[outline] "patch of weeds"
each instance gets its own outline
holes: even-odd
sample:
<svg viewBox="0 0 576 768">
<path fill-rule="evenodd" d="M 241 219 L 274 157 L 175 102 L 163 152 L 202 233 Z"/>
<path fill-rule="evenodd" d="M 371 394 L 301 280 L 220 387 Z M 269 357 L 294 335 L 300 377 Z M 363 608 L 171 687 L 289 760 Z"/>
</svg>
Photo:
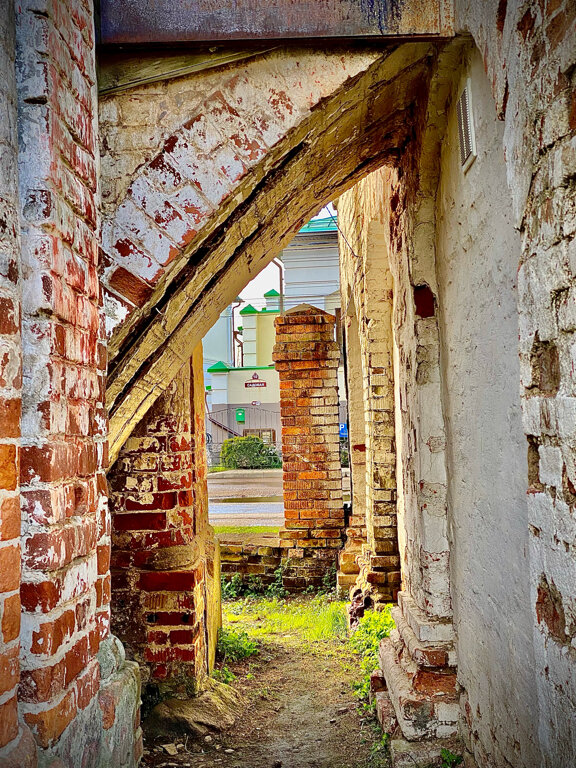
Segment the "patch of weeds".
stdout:
<svg viewBox="0 0 576 768">
<path fill-rule="evenodd" d="M 262 580 L 259 576 L 254 575 L 250 575 L 246 587 L 246 594 L 249 595 L 258 596 L 262 595 L 266 592 L 266 588 Z"/>
<path fill-rule="evenodd" d="M 442 768 L 454 768 L 462 763 L 464 758 L 460 755 L 453 754 L 449 749 L 443 748 L 442 747 L 441 752 Z"/>
<path fill-rule="evenodd" d="M 231 579 L 221 578 L 221 590 L 223 599 L 228 600 L 235 600 L 241 597 L 259 597 L 266 596 L 271 598 L 278 597 L 282 598 L 287 596 L 288 592 L 283 586 L 283 577 L 284 569 L 280 567 L 274 571 L 274 580 L 266 587 L 260 576 L 254 575 L 250 575 L 246 581 L 243 580 L 240 574 L 234 574 Z"/>
<path fill-rule="evenodd" d="M 371 756 L 380 755 L 386 756 L 389 754 L 390 746 L 390 734 L 387 733 L 383 733 L 380 738 L 371 748 Z"/>
<path fill-rule="evenodd" d="M 242 660 L 258 653 L 258 645 L 246 632 L 233 629 L 220 628 L 218 635 L 217 652 L 219 657 L 223 659 L 223 664 L 226 660 L 233 662 Z"/>
<path fill-rule="evenodd" d="M 390 764 L 390 734 L 386 733 L 382 733 L 379 727 L 376 723 L 371 723 L 375 733 L 376 740 L 373 744 L 370 750 L 370 756 L 363 768 L 389 768 Z M 364 743 L 371 740 L 365 739 Z"/>
<path fill-rule="evenodd" d="M 326 593 L 335 593 L 336 589 L 337 581 L 337 573 L 336 566 L 337 565 L 333 564 L 323 577 L 322 582 L 323 591 Z"/>
<path fill-rule="evenodd" d="M 367 611 L 360 620 L 357 628 L 350 639 L 350 645 L 361 657 L 360 666 L 361 678 L 354 686 L 355 693 L 361 700 L 368 700 L 370 691 L 370 675 L 379 665 L 379 645 L 381 640 L 389 635 L 395 625 L 390 612 L 392 606 L 388 605 L 381 611 Z"/>
</svg>

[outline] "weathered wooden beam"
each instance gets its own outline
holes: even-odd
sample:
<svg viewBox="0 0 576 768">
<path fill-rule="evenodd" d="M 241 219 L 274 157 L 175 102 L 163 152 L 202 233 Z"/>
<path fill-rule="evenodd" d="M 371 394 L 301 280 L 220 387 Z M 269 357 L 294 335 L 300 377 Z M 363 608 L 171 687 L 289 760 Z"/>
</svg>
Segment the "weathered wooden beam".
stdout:
<svg viewBox="0 0 576 768">
<path fill-rule="evenodd" d="M 101 0 L 101 42 L 105 44 L 168 43 L 191 41 L 248 40 L 326 38 L 444 36 L 452 36 L 452 0 L 264 0 L 180 0 L 176 3 L 171 0 Z"/>
<path fill-rule="evenodd" d="M 171 53 L 165 50 L 145 51 L 139 50 L 137 54 L 127 52 L 115 54 L 103 54 L 99 57 L 98 86 L 100 95 L 107 95 L 129 89 L 137 86 L 185 76 L 197 72 L 220 67 L 248 59 L 271 51 L 275 46 L 266 48 L 250 50 L 232 50 L 221 48 L 215 51 L 204 51 L 200 53 L 193 53 L 186 51 Z"/>
</svg>

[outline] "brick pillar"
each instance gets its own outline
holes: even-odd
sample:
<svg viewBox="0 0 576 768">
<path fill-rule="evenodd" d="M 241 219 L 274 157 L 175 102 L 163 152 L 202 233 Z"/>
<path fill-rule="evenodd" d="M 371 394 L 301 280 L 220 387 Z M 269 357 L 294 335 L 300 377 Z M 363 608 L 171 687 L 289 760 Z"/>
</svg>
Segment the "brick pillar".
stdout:
<svg viewBox="0 0 576 768">
<path fill-rule="evenodd" d="M 195 358 L 199 380 L 191 374 L 192 364 L 186 365 L 136 428 L 121 450 L 119 458 L 109 474 L 112 522 L 112 623 L 114 631 L 124 643 L 128 654 L 141 665 L 145 694 L 166 696 L 173 692 L 191 694 L 209 667 L 207 646 L 213 646 L 213 614 L 218 612 L 218 601 L 214 597 L 214 557 L 212 532 L 207 523 L 206 470 L 203 439 L 197 432 L 205 430 L 203 409 L 194 393 L 203 387 L 201 359 Z M 193 463 L 192 441 L 194 432 L 198 461 Z M 210 609 L 209 626 L 205 620 Z"/>
<path fill-rule="evenodd" d="M 324 576 L 337 561 L 337 555 L 343 544 L 344 520 L 339 442 L 338 381 L 339 348 L 334 339 L 335 317 L 321 310 L 303 303 L 275 319 L 276 341 L 273 356 L 280 379 L 285 527 L 280 533 L 281 543 L 286 552 L 284 585 L 291 590 L 298 591 L 310 585 L 320 586 Z"/>
<path fill-rule="evenodd" d="M 347 522 L 345 547 L 339 555 L 338 584 L 338 592 L 344 597 L 348 596 L 349 589 L 355 586 L 360 569 L 357 561 L 366 542 L 366 423 L 363 393 L 363 366 L 357 319 L 354 302 L 350 301 L 349 306 L 352 313 L 345 321 L 346 373 L 350 455 L 349 453 L 351 495 L 351 514 Z"/>
<path fill-rule="evenodd" d="M 62 758 L 66 766 L 100 764 L 100 736 L 94 736 L 101 717 L 98 696 L 102 678 L 98 654 L 101 641 L 110 634 L 105 584 L 107 573 L 107 519 L 105 478 L 107 421 L 103 404 L 106 360 L 101 325 L 98 256 L 99 225 L 97 107 L 93 6 L 88 0 L 46 0 L 41 6 L 25 0 L 16 7 L 19 163 L 23 291 L 22 296 L 23 396 L 21 474 L 22 532 L 22 606 L 20 715 L 32 730 L 39 746 Z"/>
</svg>

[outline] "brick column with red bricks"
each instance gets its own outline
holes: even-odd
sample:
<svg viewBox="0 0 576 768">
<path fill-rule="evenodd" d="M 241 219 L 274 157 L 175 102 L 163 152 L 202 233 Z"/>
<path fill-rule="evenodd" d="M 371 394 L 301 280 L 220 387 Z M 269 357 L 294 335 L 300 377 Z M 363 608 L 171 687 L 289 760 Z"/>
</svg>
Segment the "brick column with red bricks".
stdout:
<svg viewBox="0 0 576 768">
<path fill-rule="evenodd" d="M 28 0 L 16 3 L 16 74 L 18 93 L 19 180 L 23 289 L 22 296 L 23 402 L 21 440 L 22 572 L 20 596 L 22 601 L 20 717 L 31 729 L 39 748 L 61 758 L 66 766 L 90 767 L 113 762 L 120 740 L 124 756 L 137 758 L 138 683 L 133 669 L 122 664 L 121 654 L 104 660 L 109 634 L 109 518 L 106 493 L 107 420 L 104 402 L 106 379 L 106 353 L 98 272 L 99 218 L 97 104 L 93 3 L 88 0 L 46 0 L 39 5 Z M 104 725 L 99 698 L 106 678 L 120 705 Z"/>
<path fill-rule="evenodd" d="M 208 528 L 205 459 L 200 455 L 197 468 L 192 449 L 193 434 L 197 431 L 191 364 L 185 366 L 165 392 L 156 402 L 125 444 L 109 476 L 112 524 L 112 623 L 114 631 L 124 643 L 128 655 L 140 664 L 145 693 L 192 693 L 208 669 L 205 616 L 207 577 L 213 578 L 212 568 L 214 553 L 207 553 Z M 205 426 L 202 412 L 200 428 L 203 434 Z M 197 448 L 201 455 L 205 448 L 202 443 Z"/>
<path fill-rule="evenodd" d="M 340 354 L 335 338 L 335 316 L 303 303 L 275 319 L 276 339 L 273 356 L 280 379 L 280 397 L 282 428 L 283 472 L 283 490 L 285 513 L 285 528 L 280 531 L 281 545 L 285 549 L 284 568 L 284 586 L 291 591 L 299 591 L 309 586 L 321 586 L 324 576 L 336 565 L 338 553 L 343 544 L 344 518 L 339 441 L 339 409 L 337 372 Z"/>
</svg>

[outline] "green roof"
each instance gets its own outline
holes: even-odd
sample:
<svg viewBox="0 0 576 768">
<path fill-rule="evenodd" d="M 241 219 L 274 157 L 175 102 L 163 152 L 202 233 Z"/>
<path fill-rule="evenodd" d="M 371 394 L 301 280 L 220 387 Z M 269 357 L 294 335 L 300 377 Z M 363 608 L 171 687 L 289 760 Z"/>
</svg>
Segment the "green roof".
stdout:
<svg viewBox="0 0 576 768">
<path fill-rule="evenodd" d="M 250 304 L 247 304 L 239 313 L 240 315 L 257 314 L 259 313 L 257 309 L 255 308 Z"/>
<path fill-rule="evenodd" d="M 263 308 L 261 311 L 261 313 L 267 313 L 269 314 L 280 313 L 280 310 L 278 309 Z"/>
<path fill-rule="evenodd" d="M 280 293 L 276 290 L 272 289 L 265 293 L 264 294 L 264 298 L 280 297 Z"/>
<path fill-rule="evenodd" d="M 266 366 L 239 366 L 237 367 L 231 366 L 224 362 L 220 361 L 206 369 L 208 372 L 212 373 L 248 370 L 266 370 L 274 368 L 274 364 Z"/>
<path fill-rule="evenodd" d="M 226 372 L 233 369 L 231 368 L 233 367 L 222 361 L 220 361 L 207 368 L 207 372 L 213 373 L 216 372 Z"/>
<path fill-rule="evenodd" d="M 253 370 L 267 370 L 274 369 L 274 364 L 272 364 L 268 366 L 240 366 L 233 369 L 234 370 L 244 371 Z"/>
<path fill-rule="evenodd" d="M 337 231 L 337 224 L 333 217 L 328 217 L 320 219 L 314 219 L 310 221 L 299 230 L 300 233 L 308 233 L 331 232 Z"/>
</svg>

